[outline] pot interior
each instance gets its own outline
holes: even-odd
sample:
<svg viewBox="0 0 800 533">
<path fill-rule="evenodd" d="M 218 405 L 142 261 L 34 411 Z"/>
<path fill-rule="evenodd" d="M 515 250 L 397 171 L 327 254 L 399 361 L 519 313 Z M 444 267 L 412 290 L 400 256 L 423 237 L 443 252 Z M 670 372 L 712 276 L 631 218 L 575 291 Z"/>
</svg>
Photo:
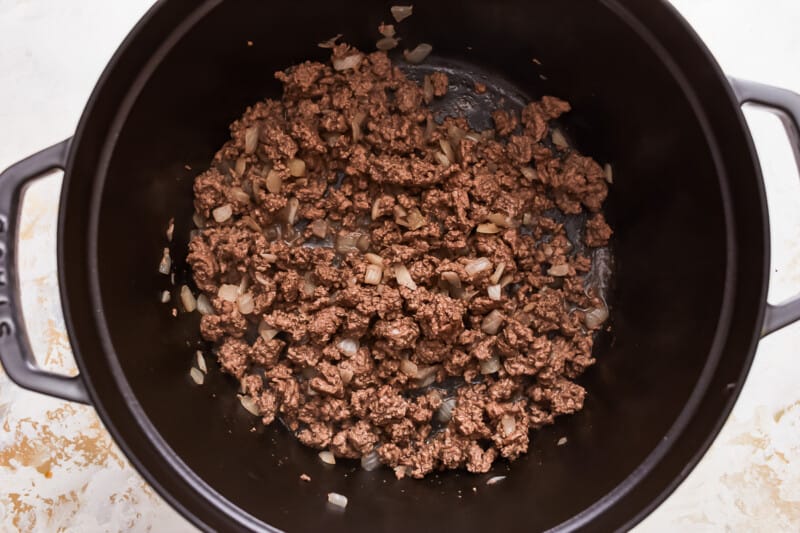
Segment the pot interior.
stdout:
<svg viewBox="0 0 800 533">
<path fill-rule="evenodd" d="M 603 2 L 565 2 L 561 0 L 443 1 L 414 5 L 414 15 L 399 25 L 403 47 L 430 41 L 437 62 L 453 61 L 515 87 L 533 99 L 549 93 L 571 101 L 573 110 L 561 124 L 580 151 L 614 167 L 614 180 L 605 211 L 613 228 L 614 284 L 610 299 L 613 330 L 595 347 L 596 364 L 580 381 L 589 392 L 584 410 L 534 434 L 529 453 L 511 465 L 500 462 L 487 476 L 453 472 L 397 481 L 389 469 L 363 472 L 356 462 L 341 461 L 333 468 L 321 463 L 315 451 L 300 445 L 279 423 L 265 428 L 238 405 L 235 381 L 212 367 L 203 387 L 195 386 L 188 375 L 198 343 L 198 314 L 171 316 L 172 305 L 159 303 L 162 290 L 178 291 L 157 270 L 168 220 L 175 217 L 175 236 L 170 248 L 178 273 L 176 285 L 186 278 L 185 247 L 192 224 L 192 181 L 227 138 L 227 126 L 249 105 L 266 97 L 280 97 L 280 87 L 272 73 L 305 59 L 325 60 L 329 52 L 315 45 L 337 33 L 364 50 L 373 50 L 379 22 L 390 22 L 389 4 L 353 0 L 344 2 L 242 0 L 203 7 L 193 23 L 174 29 L 175 41 L 163 47 L 145 71 L 133 73 L 129 101 L 117 109 L 98 218 L 96 254 L 101 305 L 119 367 L 116 382 L 93 383 L 97 390 L 127 386 L 154 428 L 176 456 L 225 499 L 263 522 L 285 530 L 411 530 L 435 527 L 474 530 L 500 526 L 505 531 L 551 528 L 583 512 L 630 476 L 660 444 L 685 407 L 707 361 L 720 316 L 726 272 L 726 231 L 720 180 L 701 118 L 667 64 L 623 16 Z M 350 503 L 344 513 L 326 506 L 326 492 L 347 494 Z M 486 487 L 485 480 L 494 475 L 508 476 L 502 483 Z M 303 472 L 313 478 L 309 484 L 298 480 Z"/>
</svg>

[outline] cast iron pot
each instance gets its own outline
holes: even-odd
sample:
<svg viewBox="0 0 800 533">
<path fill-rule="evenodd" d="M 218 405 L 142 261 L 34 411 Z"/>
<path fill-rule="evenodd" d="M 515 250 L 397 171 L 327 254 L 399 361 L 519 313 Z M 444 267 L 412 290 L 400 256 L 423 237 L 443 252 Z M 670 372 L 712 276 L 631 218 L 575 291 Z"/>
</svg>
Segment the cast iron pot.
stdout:
<svg viewBox="0 0 800 533">
<path fill-rule="evenodd" d="M 166 500 L 196 525 L 207 530 L 284 529 L 294 531 L 454 531 L 576 529 L 608 530 L 630 527 L 658 505 L 691 470 L 717 435 L 741 388 L 760 337 L 800 318 L 800 299 L 776 308 L 766 304 L 769 249 L 767 210 L 759 164 L 739 106 L 752 101 L 782 115 L 797 149 L 800 96 L 770 87 L 727 79 L 697 37 L 665 2 L 635 0 L 441 1 L 420 3 L 402 27 L 407 44 L 430 41 L 439 57 L 469 65 L 537 96 L 550 93 L 568 99 L 575 109 L 562 124 L 581 151 L 614 165 L 615 179 L 606 209 L 614 229 L 615 285 L 611 297 L 614 335 L 595 349 L 598 363 L 582 380 L 589 392 L 585 410 L 535 434 L 529 453 L 512 465 L 497 464 L 490 475 L 508 475 L 502 483 L 487 488 L 484 476 L 450 473 L 397 482 L 388 468 L 368 473 L 351 464 L 328 467 L 277 424 L 251 432 L 254 420 L 239 407 L 232 382 L 213 369 L 204 387 L 196 387 L 188 377 L 197 338 L 197 314 L 173 318 L 158 296 L 170 284 L 157 270 L 168 218 L 176 217 L 172 254 L 179 277 L 185 273 L 184 250 L 191 224 L 192 169 L 203 169 L 227 136 L 227 125 L 254 101 L 280 93 L 272 72 L 308 58 L 324 60 L 328 53 L 314 44 L 337 33 L 366 50 L 374 44 L 377 23 L 388 19 L 389 3 L 251 0 L 190 2 L 159 1 L 125 41 L 100 79 L 74 137 L 16 164 L 0 176 L 0 207 L 4 277 L 0 278 L 0 357 L 9 376 L 25 388 L 92 405 L 130 461 Z M 59 281 L 67 328 L 81 375 L 71 378 L 45 373 L 34 365 L 21 316 L 14 245 L 21 192 L 26 183 L 53 168 L 65 169 L 58 228 Z M 325 504 L 329 490 L 348 495 L 350 503 L 343 513 Z M 311 475 L 312 483 L 299 481 L 300 473 Z"/>
</svg>

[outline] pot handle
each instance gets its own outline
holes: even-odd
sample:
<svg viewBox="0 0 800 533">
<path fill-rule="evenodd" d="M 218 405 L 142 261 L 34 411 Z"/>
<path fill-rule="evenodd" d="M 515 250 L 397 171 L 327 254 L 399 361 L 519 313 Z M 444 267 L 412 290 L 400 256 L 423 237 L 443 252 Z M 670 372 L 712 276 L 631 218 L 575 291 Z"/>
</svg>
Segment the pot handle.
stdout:
<svg viewBox="0 0 800 533">
<path fill-rule="evenodd" d="M 65 169 L 71 138 L 41 151 L 13 165 L 0 174 L 0 361 L 10 379 L 22 387 L 33 391 L 76 402 L 89 403 L 89 398 L 84 384 L 79 376 L 72 377 L 56 374 L 40 369 L 35 363 L 22 315 L 16 249 L 19 213 L 22 193 L 27 183 L 51 170 Z"/>
<path fill-rule="evenodd" d="M 732 85 L 740 104 L 750 103 L 762 107 L 778 116 L 781 120 L 788 134 L 798 168 L 800 168 L 800 94 L 788 90 L 754 82 L 731 78 Z M 767 304 L 761 333 L 762 337 L 800 320 L 800 295 L 778 305 Z"/>
</svg>

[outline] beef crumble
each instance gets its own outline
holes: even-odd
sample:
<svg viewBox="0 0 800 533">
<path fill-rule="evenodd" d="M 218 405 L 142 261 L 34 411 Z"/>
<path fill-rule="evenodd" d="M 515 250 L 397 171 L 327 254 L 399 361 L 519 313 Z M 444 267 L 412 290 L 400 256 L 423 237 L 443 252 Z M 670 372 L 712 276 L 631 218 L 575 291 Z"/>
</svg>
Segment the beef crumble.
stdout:
<svg viewBox="0 0 800 533">
<path fill-rule="evenodd" d="M 592 261 L 568 240 L 564 225 L 551 215 L 556 209 L 566 214 L 588 213 L 583 242 L 590 247 L 605 246 L 612 232 L 600 211 L 608 190 L 604 171 L 596 162 L 550 140 L 550 121 L 569 111 L 569 104 L 551 96 L 528 104 L 520 113 L 500 108 L 493 113 L 495 129 L 473 132 L 464 118 L 447 117 L 438 123 L 428 103 L 447 94 L 448 77 L 439 71 L 417 85 L 382 52 L 364 54 L 346 45 L 335 45 L 331 65 L 307 61 L 275 74 L 283 84 L 283 98 L 256 103 L 231 125 L 231 137 L 194 182 L 195 218 L 200 227 L 190 241 L 188 259 L 197 286 L 212 305 L 201 318 L 201 336 L 214 344 L 222 369 L 237 378 L 266 425 L 279 417 L 303 444 L 348 458 L 376 457 L 398 475 L 419 478 L 436 469 L 466 468 L 469 472 L 486 472 L 497 458 L 515 459 L 527 451 L 530 431 L 583 408 L 585 390 L 573 381 L 592 363 L 593 331 L 603 326 L 591 310 L 605 306 L 599 296 L 583 286 Z"/>
</svg>

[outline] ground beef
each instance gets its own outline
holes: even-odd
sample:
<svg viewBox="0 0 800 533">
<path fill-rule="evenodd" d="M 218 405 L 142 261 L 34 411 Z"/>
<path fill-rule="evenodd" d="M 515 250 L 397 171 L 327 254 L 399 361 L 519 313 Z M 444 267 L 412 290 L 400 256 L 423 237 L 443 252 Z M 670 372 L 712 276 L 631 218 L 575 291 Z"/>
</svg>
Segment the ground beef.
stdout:
<svg viewBox="0 0 800 533">
<path fill-rule="evenodd" d="M 358 458 L 373 452 L 399 476 L 422 477 L 433 470 L 463 468 L 471 472 L 487 472 L 498 457 L 513 460 L 528 450 L 529 431 L 582 408 L 586 391 L 574 381 L 590 364 L 597 313 L 590 328 L 582 324 L 590 308 L 605 304 L 585 286 L 584 277 L 592 266 L 583 246 L 605 247 L 613 233 L 600 210 L 608 191 L 603 169 L 593 160 L 549 140 L 550 121 L 571 110 L 569 104 L 549 95 L 518 110 L 494 109 L 494 131 L 472 132 L 464 118 L 451 117 L 437 123 L 428 103 L 447 94 L 449 79 L 443 72 L 430 73 L 420 86 L 392 65 L 384 51 L 365 55 L 346 45 L 336 45 L 333 59 L 361 54 L 357 68 L 338 72 L 326 63 L 305 62 L 276 74 L 284 89 L 282 99 L 259 102 L 231 125 L 231 138 L 216 155 L 210 168 L 194 179 L 194 204 L 199 228 L 192 236 L 187 257 L 196 285 L 214 309 L 201 318 L 200 334 L 213 344 L 222 370 L 237 378 L 267 425 L 278 417 L 303 444 L 347 458 Z M 554 209 L 570 216 L 588 212 L 582 243 L 571 243 Z M 487 90 L 483 84 L 475 84 L 477 94 Z"/>
</svg>

